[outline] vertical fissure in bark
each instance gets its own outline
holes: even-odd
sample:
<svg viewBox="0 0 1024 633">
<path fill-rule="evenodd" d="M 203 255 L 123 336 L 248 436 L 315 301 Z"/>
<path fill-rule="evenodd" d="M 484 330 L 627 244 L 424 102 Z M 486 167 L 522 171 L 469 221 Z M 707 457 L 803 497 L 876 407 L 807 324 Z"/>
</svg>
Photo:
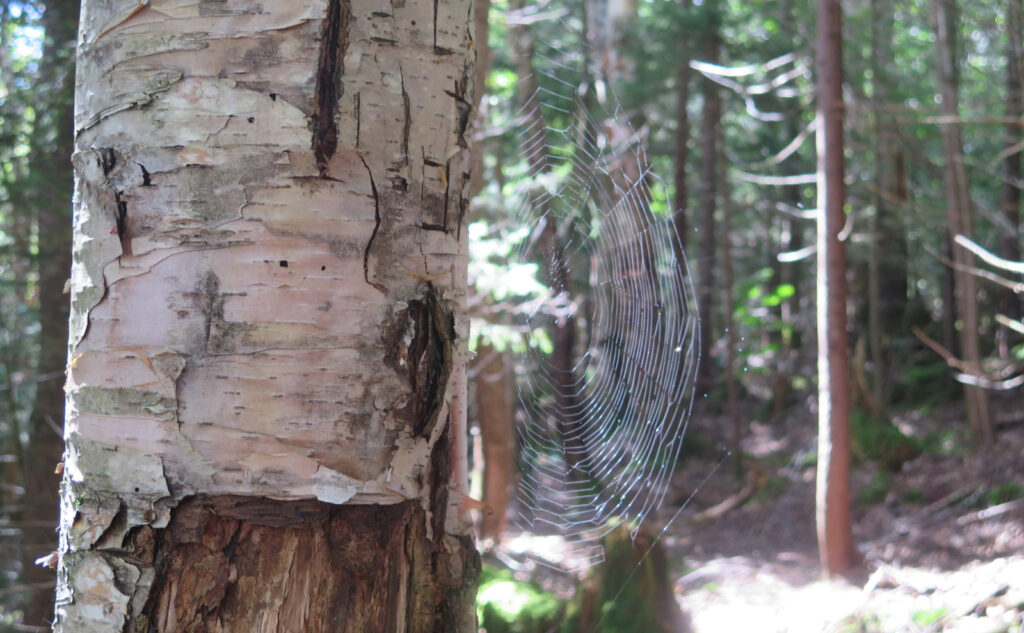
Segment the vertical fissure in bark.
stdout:
<svg viewBox="0 0 1024 633">
<path fill-rule="evenodd" d="M 208 271 L 204 278 L 198 283 L 195 292 L 200 303 L 204 329 L 204 342 L 201 353 L 212 351 L 218 347 L 218 321 L 223 322 L 224 312 L 224 298 L 220 291 L 220 280 L 214 271 Z"/>
<path fill-rule="evenodd" d="M 312 146 L 321 176 L 326 175 L 328 162 L 335 152 L 338 143 L 336 116 L 339 102 L 344 93 L 341 80 L 344 70 L 344 56 L 347 48 L 349 27 L 352 18 L 348 0 L 329 0 L 326 15 L 324 19 L 316 77 L 316 101 L 314 105 Z"/>
<path fill-rule="evenodd" d="M 123 191 L 114 191 L 114 197 L 116 206 L 115 211 L 115 219 L 116 231 L 121 244 L 123 253 L 127 255 L 131 255 L 131 241 L 127 230 L 128 208 L 127 201 L 122 198 Z"/>
<path fill-rule="evenodd" d="M 460 81 L 455 82 L 453 90 L 445 90 L 445 93 L 456 101 L 457 115 L 457 125 L 456 130 L 459 148 L 468 148 L 469 144 L 465 137 L 465 135 L 470 123 L 473 110 L 472 104 L 466 99 L 467 83 L 469 77 L 468 73 L 464 73 Z"/>
<path fill-rule="evenodd" d="M 385 361 L 396 371 L 405 373 L 414 398 L 409 414 L 410 427 L 415 436 L 430 437 L 437 422 L 444 403 L 444 396 L 452 368 L 455 332 L 453 315 L 442 304 L 433 285 L 428 283 L 427 290 L 422 299 L 410 300 L 406 309 L 400 312 L 394 324 L 386 333 L 385 345 L 387 350 Z"/>
<path fill-rule="evenodd" d="M 451 427 L 447 424 L 433 447 L 428 476 L 428 481 L 430 493 L 431 521 L 431 535 L 436 539 L 440 539 L 443 534 L 447 515 L 449 491 L 448 487 L 451 479 L 451 456 L 450 443 Z"/>
<path fill-rule="evenodd" d="M 444 403 L 444 393 L 452 371 L 452 352 L 455 336 L 455 323 L 450 312 L 445 311 L 432 284 L 427 284 L 427 290 L 422 299 L 415 299 L 409 302 L 409 320 L 414 326 L 413 339 L 409 346 L 407 362 L 409 373 L 409 383 L 416 395 L 416 400 L 413 410 L 414 419 L 413 430 L 418 435 L 429 438 Z"/>
<path fill-rule="evenodd" d="M 383 293 L 386 293 L 386 288 L 380 284 L 370 280 L 369 269 L 369 262 L 371 250 L 382 223 L 380 198 L 371 169 L 364 158 L 359 157 L 368 174 L 374 205 L 374 214 L 375 224 L 363 253 L 363 262 L 364 278 L 367 284 L 372 285 Z"/>
<path fill-rule="evenodd" d="M 411 103 L 409 94 L 406 89 L 405 84 L 404 75 L 400 64 L 399 71 L 403 109 L 403 127 L 401 141 L 401 150 L 403 159 L 407 164 L 409 155 L 409 145 L 411 126 Z"/>
<path fill-rule="evenodd" d="M 353 97 L 354 104 L 353 109 L 353 114 L 355 121 L 355 147 L 357 151 L 360 146 L 361 118 L 361 94 L 357 92 Z"/>
<path fill-rule="evenodd" d="M 433 0 L 433 46 L 436 52 L 438 47 L 437 42 L 438 9 L 439 0 Z"/>
<path fill-rule="evenodd" d="M 444 167 L 444 202 L 442 226 L 444 231 L 447 231 L 448 227 L 448 212 L 449 206 L 450 182 L 450 161 L 446 161 Z"/>
<path fill-rule="evenodd" d="M 101 166 L 104 176 L 108 176 L 113 170 L 116 165 L 117 160 L 115 151 L 111 148 L 102 148 L 98 151 L 100 158 Z"/>
</svg>

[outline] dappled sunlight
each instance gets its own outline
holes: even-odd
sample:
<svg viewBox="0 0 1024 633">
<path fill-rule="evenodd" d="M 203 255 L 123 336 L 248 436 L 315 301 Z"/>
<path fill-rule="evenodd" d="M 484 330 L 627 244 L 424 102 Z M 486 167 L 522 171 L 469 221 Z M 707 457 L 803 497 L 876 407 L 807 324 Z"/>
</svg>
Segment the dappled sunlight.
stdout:
<svg viewBox="0 0 1024 633">
<path fill-rule="evenodd" d="M 974 631 L 1010 631 L 1021 622 L 1021 608 L 1024 604 L 1024 556 L 972 564 L 956 571 L 942 572 L 920 568 L 883 565 L 876 570 L 864 586 L 856 586 L 844 581 L 801 582 L 775 564 L 742 558 L 714 559 L 703 562 L 700 568 L 679 579 L 676 588 L 680 605 L 690 616 L 696 633 L 749 630 L 752 623 L 756 623 L 756 630 L 765 633 L 809 633 L 851 631 L 913 631 L 936 630 Z"/>
</svg>

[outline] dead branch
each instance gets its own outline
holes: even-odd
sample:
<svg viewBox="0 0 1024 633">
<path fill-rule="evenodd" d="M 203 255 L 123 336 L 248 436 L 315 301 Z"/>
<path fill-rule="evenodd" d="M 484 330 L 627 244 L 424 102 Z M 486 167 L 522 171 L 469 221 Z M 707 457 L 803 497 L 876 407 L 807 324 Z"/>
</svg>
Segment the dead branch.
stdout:
<svg viewBox="0 0 1024 633">
<path fill-rule="evenodd" d="M 1020 283 L 1014 282 L 994 273 L 976 267 L 959 264 L 953 261 L 926 245 L 924 250 L 947 266 L 976 276 L 998 284 L 1008 289 L 1017 294 L 1024 294 L 1024 283 Z"/>
<path fill-rule="evenodd" d="M 957 525 L 963 525 L 986 520 L 990 518 L 1002 515 L 1024 506 L 1024 499 L 1018 499 L 1012 501 L 997 505 L 959 517 L 956 521 Z"/>
<path fill-rule="evenodd" d="M 973 367 L 958 358 L 936 341 L 929 337 L 917 327 L 913 327 L 912 331 L 917 338 L 943 358 L 951 368 L 958 370 L 954 377 L 958 382 L 991 390 L 1009 390 L 1024 385 L 1024 374 L 1006 380 L 984 374 L 979 368 Z"/>
<path fill-rule="evenodd" d="M 1024 263 L 1020 262 L 1016 262 L 1004 259 L 990 252 L 963 235 L 956 235 L 955 242 L 977 256 L 985 262 L 995 267 L 1018 274 L 1024 274 Z"/>
</svg>

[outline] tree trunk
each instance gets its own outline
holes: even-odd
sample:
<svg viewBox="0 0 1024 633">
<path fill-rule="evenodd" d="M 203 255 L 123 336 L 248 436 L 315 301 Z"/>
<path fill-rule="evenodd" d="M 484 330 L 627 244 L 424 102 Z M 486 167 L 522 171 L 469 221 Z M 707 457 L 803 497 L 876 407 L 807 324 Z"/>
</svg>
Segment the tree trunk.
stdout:
<svg viewBox="0 0 1024 633">
<path fill-rule="evenodd" d="M 720 180 L 722 217 L 721 225 L 722 295 L 726 344 L 726 362 L 725 371 L 727 383 L 727 412 L 730 419 L 731 433 L 731 450 L 733 454 L 733 474 L 738 486 L 743 480 L 743 440 L 746 433 L 746 427 L 739 411 L 739 384 L 736 374 L 737 349 L 739 346 L 734 319 L 734 303 L 735 299 L 732 254 L 732 216 L 735 211 L 732 201 L 728 178 L 728 159 L 720 152 L 718 176 Z M 720 131 L 720 141 L 724 147 L 724 133 Z"/>
<path fill-rule="evenodd" d="M 689 152 L 688 144 L 690 135 L 688 108 L 691 76 L 689 43 L 681 40 L 679 44 L 680 54 L 676 76 L 676 128 L 673 160 L 675 192 L 674 199 L 673 221 L 678 234 L 681 249 L 685 250 L 688 226 L 687 215 L 689 204 L 686 174 Z M 679 0 L 683 6 L 690 6 L 690 0 Z M 683 252 L 677 255 L 683 260 Z"/>
<path fill-rule="evenodd" d="M 817 531 L 823 572 L 827 577 L 849 573 L 855 564 L 856 554 L 852 536 L 849 496 L 850 437 L 849 418 L 850 396 L 845 245 L 838 237 L 845 223 L 844 205 L 845 201 L 843 119 L 844 121 L 841 10 L 839 0 L 818 0 L 817 79 L 817 103 L 818 200 L 819 216 L 817 236 L 818 258 L 817 271 L 818 387 L 819 432 L 817 491 Z"/>
<path fill-rule="evenodd" d="M 485 468 L 483 472 L 483 502 L 487 508 L 480 522 L 480 538 L 498 541 L 507 524 L 507 513 L 513 491 L 517 452 L 516 447 L 514 383 L 505 354 L 488 345 L 480 344 L 478 348 L 475 387 L 477 416 L 480 430 Z"/>
<path fill-rule="evenodd" d="M 59 431 L 64 417 L 64 391 L 60 378 L 67 361 L 68 319 L 69 305 L 63 289 L 71 268 L 71 228 L 73 117 L 73 68 L 79 4 L 76 0 L 49 0 L 45 5 L 42 20 L 45 36 L 40 74 L 35 95 L 40 105 L 32 139 L 31 174 L 43 175 L 29 193 L 29 203 L 36 217 L 38 242 L 39 352 L 36 393 L 27 430 L 28 440 L 22 465 L 24 486 L 32 494 L 26 494 L 23 501 L 24 540 L 26 546 L 22 553 L 22 584 L 34 588 L 22 605 L 24 624 L 46 626 L 53 618 L 53 587 L 53 570 L 36 566 L 33 561 L 56 550 L 59 501 L 56 467 L 63 451 L 63 441 Z"/>
<path fill-rule="evenodd" d="M 870 231 L 871 235 L 869 262 L 869 336 L 873 368 L 872 397 L 883 409 L 888 401 L 890 380 L 888 350 L 892 339 L 905 334 L 904 318 L 906 311 L 908 290 L 907 275 L 908 252 L 905 226 L 900 216 L 901 210 L 899 155 L 896 125 L 886 108 L 890 101 L 892 47 L 894 8 L 888 0 L 871 0 L 872 36 L 871 56 L 873 97 L 872 102 L 875 120 L 875 191 L 873 196 L 875 211 L 871 219 Z"/>
<path fill-rule="evenodd" d="M 1005 106 L 1007 119 L 1020 119 L 1024 114 L 1024 45 L 1021 40 L 1024 29 L 1024 11 L 1021 0 L 1006 0 L 1007 65 L 1006 75 L 1007 96 Z M 1019 226 L 1020 221 L 1022 161 L 1020 151 L 1012 151 L 1003 161 L 1003 179 L 1001 201 L 1002 213 L 1012 231 L 1004 235 L 1002 240 L 1001 257 L 1011 261 L 1019 261 L 1021 257 Z M 1012 319 L 1019 320 L 1021 316 L 1020 299 L 1012 290 L 1003 288 L 999 292 L 999 312 Z M 997 331 L 999 353 L 1002 358 L 1009 358 L 1011 333 L 1005 326 L 1000 326 Z M 1007 126 L 1008 146 L 1013 146 L 1019 142 L 1020 126 Z"/>
<path fill-rule="evenodd" d="M 951 243 L 957 235 L 973 238 L 973 225 L 966 170 L 963 160 L 963 147 L 958 104 L 958 73 L 956 69 L 956 0 L 934 0 L 933 5 L 937 37 L 936 44 L 942 114 L 951 122 L 941 126 L 945 158 L 948 233 Z M 960 353 L 965 364 L 974 371 L 980 372 L 981 354 L 979 342 L 979 315 L 977 299 L 977 282 L 975 276 L 965 270 L 971 265 L 970 255 L 964 248 L 953 245 L 952 260 L 954 264 L 954 287 L 957 317 L 962 323 L 959 333 Z M 968 421 L 976 442 L 986 445 L 992 443 L 993 435 L 986 392 L 979 386 L 964 385 L 965 406 Z"/>
<path fill-rule="evenodd" d="M 699 210 L 698 260 L 698 306 L 700 318 L 700 339 L 701 361 L 697 379 L 697 393 L 708 393 L 713 386 L 714 364 L 711 353 L 712 343 L 711 311 L 714 294 L 714 273 L 716 264 L 715 215 L 717 192 L 717 152 L 718 128 L 721 118 L 721 100 L 718 84 L 705 77 L 702 81 L 704 104 L 701 138 L 701 182 Z M 720 43 L 718 29 L 717 2 L 710 0 L 704 4 L 712 19 L 707 35 L 706 56 L 708 63 L 718 64 Z"/>
<path fill-rule="evenodd" d="M 126 4 L 87 0 L 82 13 L 76 117 L 76 200 L 67 422 L 57 602 L 57 631 L 474 631 L 473 594 L 479 562 L 461 504 L 465 481 L 463 370 L 466 356 L 465 241 L 473 71 L 471 2 L 360 5 L 346 0 L 269 0 L 258 5 Z"/>
</svg>

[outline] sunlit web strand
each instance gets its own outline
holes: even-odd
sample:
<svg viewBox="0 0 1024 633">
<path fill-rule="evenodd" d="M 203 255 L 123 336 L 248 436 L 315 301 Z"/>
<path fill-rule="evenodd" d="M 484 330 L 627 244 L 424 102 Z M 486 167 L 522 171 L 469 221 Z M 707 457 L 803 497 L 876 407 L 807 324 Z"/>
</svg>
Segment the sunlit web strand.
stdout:
<svg viewBox="0 0 1024 633">
<path fill-rule="evenodd" d="M 532 333 L 547 331 L 551 341 L 558 323 L 574 323 L 579 329 L 574 357 L 566 367 L 554 367 L 550 355 L 529 347 L 522 360 L 520 391 L 524 419 L 520 431 L 524 469 L 519 496 L 528 507 L 522 522 L 533 531 L 552 530 L 577 539 L 579 552 L 587 561 L 601 558 L 596 540 L 623 521 L 642 522 L 663 502 L 689 416 L 697 357 L 697 321 L 693 289 L 671 217 L 652 212 L 650 183 L 656 181 L 634 130 L 608 117 L 597 117 L 584 110 L 575 95 L 575 87 L 558 78 L 546 77 L 544 81 L 567 94 L 539 86 L 519 113 L 521 149 L 531 177 L 520 198 L 518 217 L 529 236 L 521 245 L 518 261 L 540 265 L 551 288 L 548 297 L 535 302 L 526 319 Z M 555 116 L 569 123 L 558 127 L 548 124 Z"/>
</svg>

